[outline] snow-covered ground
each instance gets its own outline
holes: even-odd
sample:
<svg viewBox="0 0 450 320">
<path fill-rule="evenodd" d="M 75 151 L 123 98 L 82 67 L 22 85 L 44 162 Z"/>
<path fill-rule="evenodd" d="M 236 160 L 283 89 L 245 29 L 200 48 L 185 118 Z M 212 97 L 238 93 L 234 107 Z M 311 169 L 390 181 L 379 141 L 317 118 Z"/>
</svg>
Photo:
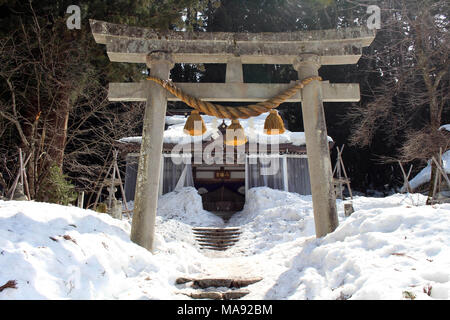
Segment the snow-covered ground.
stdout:
<svg viewBox="0 0 450 320">
<path fill-rule="evenodd" d="M 226 224 L 210 213 L 203 210 L 200 197 L 194 188 L 187 188 L 160 197 L 156 230 L 156 248 L 153 254 L 129 241 L 130 221 L 116 220 L 107 215 L 76 208 L 36 202 L 0 201 L 0 287 L 10 280 L 17 280 L 17 289 L 6 288 L 0 294 L 0 299 L 190 299 L 181 293 L 191 290 L 183 285 L 175 285 L 175 279 L 181 276 L 262 276 L 263 280 L 248 287 L 251 293 L 242 299 L 409 299 L 450 299 L 450 203 L 425 207 L 425 197 L 418 195 L 395 195 L 384 198 L 354 197 L 355 212 L 348 218 L 344 217 L 342 203 L 338 201 L 340 225 L 336 231 L 320 239 L 315 239 L 311 197 L 264 188 L 254 188 L 249 191 L 246 207 Z M 240 226 L 243 232 L 240 241 L 226 252 L 202 251 L 196 246 L 190 227 L 199 226 Z"/>
</svg>

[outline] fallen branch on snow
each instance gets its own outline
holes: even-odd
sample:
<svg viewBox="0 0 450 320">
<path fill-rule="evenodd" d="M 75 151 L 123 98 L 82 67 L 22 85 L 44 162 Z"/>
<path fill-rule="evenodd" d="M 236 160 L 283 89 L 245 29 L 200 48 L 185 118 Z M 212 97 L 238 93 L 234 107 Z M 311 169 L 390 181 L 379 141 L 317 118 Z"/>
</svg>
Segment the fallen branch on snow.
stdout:
<svg viewBox="0 0 450 320">
<path fill-rule="evenodd" d="M 5 284 L 2 286 L 0 286 L 0 292 L 1 292 L 6 289 L 8 288 L 17 289 L 17 284 L 16 280 L 11 280 L 9 281 Z"/>
</svg>

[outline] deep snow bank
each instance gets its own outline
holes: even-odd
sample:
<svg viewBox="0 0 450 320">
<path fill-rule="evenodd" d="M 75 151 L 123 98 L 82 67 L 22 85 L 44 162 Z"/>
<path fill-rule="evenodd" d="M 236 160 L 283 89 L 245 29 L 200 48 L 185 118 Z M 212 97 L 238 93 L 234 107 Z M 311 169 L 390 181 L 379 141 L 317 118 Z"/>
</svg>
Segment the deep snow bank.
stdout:
<svg viewBox="0 0 450 320">
<path fill-rule="evenodd" d="M 223 220 L 219 217 L 203 209 L 202 199 L 195 188 L 191 187 L 186 187 L 169 193 L 168 193 L 159 197 L 158 204 L 158 216 L 165 220 L 174 219 L 192 226 L 223 226 Z"/>
<path fill-rule="evenodd" d="M 217 222 L 210 214 L 199 210 L 198 199 L 193 194 L 192 190 L 185 190 L 177 195 L 168 195 L 158 212 L 156 230 L 155 255 L 130 241 L 130 222 L 113 219 L 108 215 L 77 208 L 44 203 L 21 201 L 0 201 L 0 286 L 11 280 L 16 280 L 18 289 L 7 289 L 0 293 L 0 299 L 186 299 L 186 296 L 177 294 L 174 284 L 176 277 L 181 274 L 202 273 L 201 260 L 203 256 L 195 247 L 190 225 L 181 221 L 204 222 Z"/>
<path fill-rule="evenodd" d="M 265 271 L 265 279 L 260 283 L 255 284 L 248 299 L 402 299 L 409 294 L 418 299 L 450 299 L 450 204 L 434 206 L 416 205 L 425 202 L 426 197 L 419 195 L 406 196 L 399 194 L 384 198 L 354 197 L 355 214 L 345 219 L 340 203 L 338 204 L 340 224 L 336 231 L 320 239 L 315 239 L 311 202 L 305 197 L 268 189 L 252 190 L 250 196 L 254 202 L 248 205 L 242 213 L 234 219 L 234 223 L 245 223 L 242 227 L 244 231 L 243 239 L 234 250 L 237 254 L 247 247 L 255 255 L 249 259 L 248 263 L 257 272 Z M 425 293 L 430 288 L 430 296 Z"/>
<path fill-rule="evenodd" d="M 6 289 L 0 293 L 1 299 L 188 299 L 179 291 L 187 289 L 174 284 L 176 277 L 206 275 L 263 276 L 263 280 L 249 287 L 251 293 L 244 299 L 403 299 L 407 295 L 422 299 L 449 299 L 450 283 L 450 204 L 424 206 L 426 197 L 419 195 L 395 195 L 384 198 L 354 197 L 355 214 L 348 218 L 343 217 L 342 203 L 338 202 L 340 224 L 336 231 L 321 239 L 315 239 L 311 198 L 266 188 L 256 188 L 249 191 L 247 204 L 244 211 L 232 218 L 230 225 L 239 225 L 244 232 L 236 246 L 225 252 L 201 252 L 196 245 L 191 232 L 192 225 L 210 225 L 219 221 L 200 207 L 200 197 L 190 188 L 160 198 L 156 229 L 156 247 L 155 255 L 129 241 L 130 224 L 93 211 L 42 203 L 11 201 L 0 201 L 0 286 L 11 280 L 17 280 L 18 289 Z"/>
<path fill-rule="evenodd" d="M 282 242 L 291 241 L 300 237 L 310 236 L 315 234 L 313 213 L 312 208 L 311 196 L 302 196 L 298 194 L 281 191 L 265 187 L 251 188 L 246 197 L 246 203 L 242 212 L 235 214 L 229 221 L 229 226 L 241 226 L 243 233 L 241 237 L 243 241 L 239 242 L 237 247 L 245 244 L 248 253 L 255 253 L 272 247 L 278 243 Z M 248 239 L 252 243 L 246 243 Z"/>
</svg>

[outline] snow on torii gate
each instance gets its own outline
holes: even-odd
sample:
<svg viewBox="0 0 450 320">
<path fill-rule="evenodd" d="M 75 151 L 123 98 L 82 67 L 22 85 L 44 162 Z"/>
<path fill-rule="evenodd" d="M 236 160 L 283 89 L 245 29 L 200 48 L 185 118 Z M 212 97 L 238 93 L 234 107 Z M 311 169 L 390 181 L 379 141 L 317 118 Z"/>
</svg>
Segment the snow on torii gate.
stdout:
<svg viewBox="0 0 450 320">
<path fill-rule="evenodd" d="M 150 70 L 150 75 L 162 79 L 168 79 L 173 63 L 226 63 L 226 83 L 175 83 L 184 92 L 205 101 L 254 102 L 267 100 L 289 88 L 292 84 L 259 84 L 243 83 L 242 64 L 292 64 L 301 80 L 317 75 L 321 65 L 356 64 L 361 56 L 363 47 L 369 46 L 375 37 L 375 31 L 364 28 L 346 28 L 335 30 L 326 30 L 283 33 L 256 33 L 160 32 L 150 29 L 90 20 L 91 29 L 96 42 L 105 45 L 110 62 L 146 63 Z M 167 101 L 179 100 L 157 84 L 150 81 L 138 83 L 109 83 L 109 101 L 146 101 L 136 192 L 135 206 L 132 224 L 131 240 L 149 250 L 153 249 L 154 233 L 160 176 L 160 166 Z M 356 102 L 360 100 L 359 84 L 335 84 L 314 80 L 286 102 L 301 102 L 309 165 L 316 235 L 321 237 L 335 230 L 338 223 L 332 173 L 323 102 Z"/>
</svg>

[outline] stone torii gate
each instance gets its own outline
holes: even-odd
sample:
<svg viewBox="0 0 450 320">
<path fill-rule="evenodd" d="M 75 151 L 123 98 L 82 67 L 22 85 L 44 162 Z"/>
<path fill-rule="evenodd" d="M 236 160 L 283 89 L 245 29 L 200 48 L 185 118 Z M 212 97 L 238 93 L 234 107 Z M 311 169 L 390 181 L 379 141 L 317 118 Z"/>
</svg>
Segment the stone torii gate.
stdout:
<svg viewBox="0 0 450 320">
<path fill-rule="evenodd" d="M 226 63 L 226 83 L 174 83 L 184 92 L 205 101 L 254 102 L 263 101 L 277 95 L 293 85 L 291 84 L 256 84 L 243 82 L 242 64 L 291 64 L 297 72 L 300 81 L 318 74 L 319 68 L 324 65 L 356 64 L 361 56 L 363 47 L 369 46 L 375 37 L 375 31 L 364 28 L 345 28 L 341 29 L 283 33 L 231 33 L 179 32 L 175 31 L 159 32 L 151 29 L 114 24 L 90 19 L 91 30 L 97 43 L 106 45 L 107 53 L 111 62 L 146 63 L 150 70 L 150 75 L 162 79 L 168 79 L 174 63 Z M 150 81 L 138 83 L 109 83 L 109 101 L 146 101 L 141 149 L 139 163 L 134 214 L 132 223 L 131 240 L 149 250 L 153 249 L 154 233 L 160 176 L 162 146 L 167 102 L 179 100 L 157 84 Z M 335 230 L 338 223 L 332 173 L 323 102 L 356 102 L 360 100 L 359 84 L 331 84 L 326 81 L 314 80 L 285 102 L 301 102 L 309 166 L 316 234 L 319 238 Z"/>
</svg>

